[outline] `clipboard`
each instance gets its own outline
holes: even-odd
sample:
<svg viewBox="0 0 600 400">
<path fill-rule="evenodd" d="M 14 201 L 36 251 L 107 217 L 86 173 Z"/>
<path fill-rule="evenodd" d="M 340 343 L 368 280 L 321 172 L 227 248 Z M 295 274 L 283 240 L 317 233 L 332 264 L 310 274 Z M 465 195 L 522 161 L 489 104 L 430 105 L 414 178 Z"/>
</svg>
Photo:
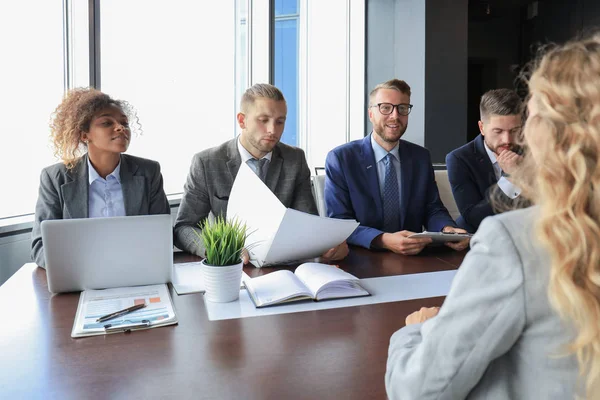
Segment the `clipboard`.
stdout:
<svg viewBox="0 0 600 400">
<path fill-rule="evenodd" d="M 169 291 L 166 284 L 126 287 L 98 290 L 88 290 L 81 292 L 75 319 L 71 334 L 71 338 L 76 338 L 99 335 L 140 330 L 176 324 L 178 321 Z M 98 318 L 109 313 L 140 303 L 144 302 L 146 307 L 111 320 L 103 322 L 97 322 Z"/>
</svg>

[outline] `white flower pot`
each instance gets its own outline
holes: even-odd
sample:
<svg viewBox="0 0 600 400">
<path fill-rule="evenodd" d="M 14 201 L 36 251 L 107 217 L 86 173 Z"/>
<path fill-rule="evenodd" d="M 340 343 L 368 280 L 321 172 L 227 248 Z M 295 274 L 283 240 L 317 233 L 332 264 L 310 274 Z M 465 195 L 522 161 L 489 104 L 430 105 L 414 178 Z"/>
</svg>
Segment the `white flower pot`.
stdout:
<svg viewBox="0 0 600 400">
<path fill-rule="evenodd" d="M 205 295 L 205 299 L 212 302 L 219 302 L 221 303 L 234 301 L 238 299 L 243 268 L 243 261 L 236 265 L 226 266 L 212 266 L 205 264 L 205 259 L 201 263 L 201 269 L 206 290 Z"/>
</svg>

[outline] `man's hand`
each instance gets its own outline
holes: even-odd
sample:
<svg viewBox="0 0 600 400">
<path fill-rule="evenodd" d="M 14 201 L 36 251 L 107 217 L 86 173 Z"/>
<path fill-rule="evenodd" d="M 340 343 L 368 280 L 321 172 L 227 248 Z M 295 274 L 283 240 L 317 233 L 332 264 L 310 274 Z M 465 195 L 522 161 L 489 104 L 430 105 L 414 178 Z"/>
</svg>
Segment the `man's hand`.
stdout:
<svg viewBox="0 0 600 400">
<path fill-rule="evenodd" d="M 459 242 L 446 242 L 445 245 L 457 251 L 459 251 L 463 250 L 468 247 L 470 240 L 471 239 L 467 238 Z M 467 233 L 467 231 L 463 229 L 447 226 L 443 228 L 442 232 L 451 233 Z"/>
<path fill-rule="evenodd" d="M 341 260 L 345 258 L 349 253 L 349 249 L 346 240 L 339 245 L 335 247 L 330 249 L 321 255 L 324 261 L 330 261 Z"/>
<path fill-rule="evenodd" d="M 249 262 L 249 254 L 247 250 L 247 249 L 244 248 L 242 251 L 242 260 L 244 265 L 248 264 Z"/>
<path fill-rule="evenodd" d="M 502 170 L 507 174 L 511 174 L 514 173 L 518 165 L 522 160 L 522 156 L 521 156 L 514 152 L 510 150 L 503 150 L 497 157 L 497 161 Z"/>
<path fill-rule="evenodd" d="M 426 322 L 425 321 L 434 317 L 439 313 L 440 307 L 435 307 L 427 308 L 423 307 L 418 311 L 414 312 L 406 317 L 405 324 L 408 325 L 420 323 Z"/>
<path fill-rule="evenodd" d="M 413 232 L 405 230 L 393 233 L 384 233 L 373 240 L 374 247 L 384 248 L 399 254 L 406 255 L 415 255 L 421 252 L 426 245 L 432 242 L 432 238 L 407 238 L 415 233 Z"/>
</svg>

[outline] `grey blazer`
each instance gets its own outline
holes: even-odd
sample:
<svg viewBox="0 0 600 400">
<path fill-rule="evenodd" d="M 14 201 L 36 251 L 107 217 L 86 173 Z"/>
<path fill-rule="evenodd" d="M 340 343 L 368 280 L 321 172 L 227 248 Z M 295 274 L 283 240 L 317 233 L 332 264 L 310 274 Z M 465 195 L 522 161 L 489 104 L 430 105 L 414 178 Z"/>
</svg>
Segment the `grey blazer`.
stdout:
<svg viewBox="0 0 600 400">
<path fill-rule="evenodd" d="M 548 255 L 535 241 L 534 219 L 539 209 L 535 207 L 486 218 L 471 241 L 471 248 L 455 277 L 450 291 L 438 315 L 422 324 L 411 325 L 401 329 L 391 337 L 385 382 L 387 392 L 390 399 L 537 399 L 573 399 L 576 393 L 582 395 L 582 382 L 578 382 L 578 368 L 575 356 L 562 356 L 566 344 L 573 338 L 574 330 L 561 320 L 549 304 L 548 295 L 550 261 Z"/>
<path fill-rule="evenodd" d="M 199 232 L 198 223 L 204 221 L 211 211 L 215 216 L 221 215 L 225 217 L 230 193 L 232 186 L 241 164 L 241 158 L 237 146 L 237 137 L 216 147 L 208 149 L 194 155 L 188 177 L 184 187 L 184 191 L 174 228 L 176 246 L 184 250 L 204 257 L 204 247 L 197 244 L 198 238 L 194 231 Z M 311 189 L 310 172 L 302 149 L 279 143 L 274 147 L 265 182 L 270 189 L 286 207 L 314 214 L 318 213 Z"/>
<path fill-rule="evenodd" d="M 39 192 L 35 213 L 35 218 L 32 233 L 32 246 L 31 257 L 40 267 L 45 267 L 45 261 L 40 227 L 41 221 L 54 219 L 88 218 L 88 198 L 89 186 L 87 153 L 77 163 L 72 170 L 67 170 L 64 164 L 58 163 L 43 169 L 41 173 Z M 120 175 L 126 215 L 170 214 L 170 208 L 163 187 L 163 181 L 159 163 L 154 161 L 125 154 L 121 154 L 121 162 Z"/>
</svg>

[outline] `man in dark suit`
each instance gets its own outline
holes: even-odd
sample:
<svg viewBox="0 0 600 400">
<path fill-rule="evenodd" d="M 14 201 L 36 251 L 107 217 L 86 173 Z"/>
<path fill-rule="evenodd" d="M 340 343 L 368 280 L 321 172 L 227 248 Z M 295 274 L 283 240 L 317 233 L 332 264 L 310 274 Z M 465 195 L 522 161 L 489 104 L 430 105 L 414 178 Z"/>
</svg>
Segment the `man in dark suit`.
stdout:
<svg viewBox="0 0 600 400">
<path fill-rule="evenodd" d="M 203 257 L 205 249 L 197 243 L 199 230 L 198 223 L 204 221 L 210 213 L 226 216 L 227 205 L 232 186 L 242 162 L 247 163 L 286 207 L 313 214 L 318 213 L 311 189 L 310 173 L 303 150 L 279 142 L 284 130 L 287 108 L 283 95 L 276 87 L 266 84 L 256 84 L 247 90 L 242 98 L 237 120 L 242 132 L 239 136 L 216 147 L 208 149 L 194 155 L 174 227 L 176 247 Z M 335 260 L 344 258 L 349 251 L 345 242 L 323 254 L 323 258 Z"/>
<path fill-rule="evenodd" d="M 490 200 L 491 195 L 500 204 L 511 204 L 520 194 L 520 189 L 511 183 L 509 175 L 521 160 L 518 148 L 515 144 L 515 137 L 520 132 L 522 124 L 522 101 L 515 91 L 508 89 L 498 89 L 485 92 L 480 101 L 480 114 L 479 129 L 481 134 L 472 141 L 448 154 L 446 160 L 448 175 L 454 197 L 466 227 L 470 232 L 475 232 L 484 218 L 495 213 Z"/>
<path fill-rule="evenodd" d="M 357 219 L 361 224 L 348 239 L 348 243 L 370 248 L 386 249 L 403 254 L 418 254 L 432 239 L 407 238 L 414 233 L 422 231 L 423 227 L 430 231 L 465 232 L 457 227 L 440 199 L 435 180 L 429 152 L 424 148 L 400 139 L 406 130 L 411 109 L 409 84 L 401 80 L 394 79 L 379 85 L 370 93 L 368 113 L 373 126 L 373 132 L 363 139 L 344 144 L 329 152 L 326 162 L 325 198 L 328 216 L 336 218 Z M 457 243 L 446 244 L 458 250 L 466 248 L 468 240 Z"/>
</svg>

